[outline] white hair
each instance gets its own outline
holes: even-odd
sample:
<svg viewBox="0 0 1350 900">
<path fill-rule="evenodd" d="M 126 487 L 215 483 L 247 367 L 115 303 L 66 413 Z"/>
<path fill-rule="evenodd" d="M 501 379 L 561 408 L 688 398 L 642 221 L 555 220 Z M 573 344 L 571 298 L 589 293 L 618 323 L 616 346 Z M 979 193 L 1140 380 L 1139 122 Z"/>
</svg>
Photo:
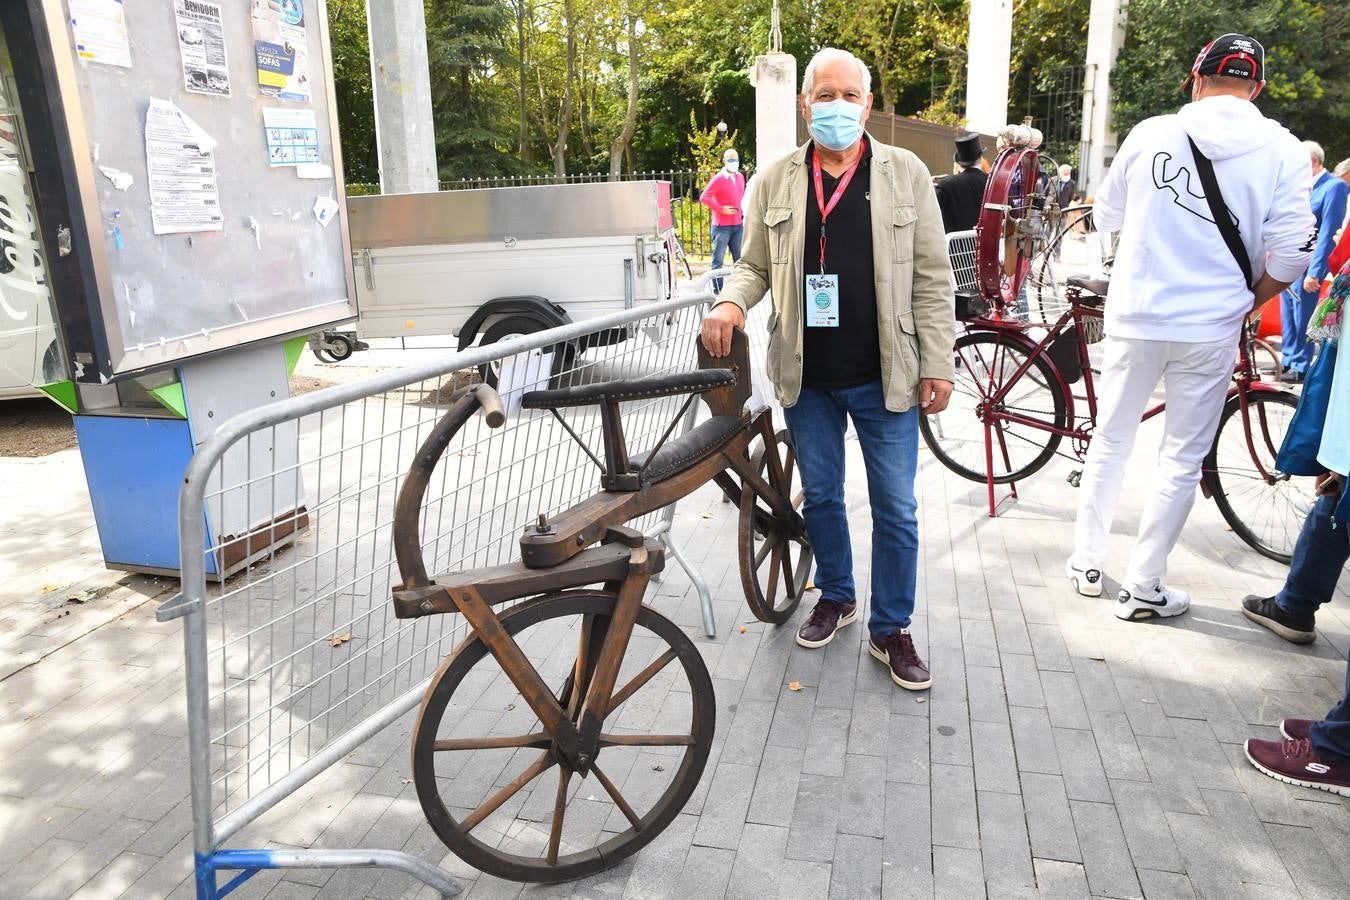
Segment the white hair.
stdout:
<svg viewBox="0 0 1350 900">
<path fill-rule="evenodd" d="M 1340 177 L 1350 173 L 1350 158 L 1347 158 L 1338 163 L 1333 171 L 1334 176 Z"/>
<path fill-rule="evenodd" d="M 862 80 L 864 94 L 871 93 L 871 75 L 866 65 L 850 52 L 839 48 L 828 47 L 820 49 L 812 58 L 805 69 L 802 86 L 802 95 L 809 99 L 814 85 L 815 72 L 818 66 L 832 62 L 839 61 L 851 62 L 858 67 Z"/>
<path fill-rule="evenodd" d="M 1314 159 L 1320 164 L 1324 164 L 1325 160 L 1325 153 L 1324 149 L 1318 142 L 1310 140 L 1306 140 L 1302 143 L 1312 159 Z"/>
<path fill-rule="evenodd" d="M 1059 168 L 1059 173 L 1063 176 L 1072 174 L 1072 166 L 1068 164 L 1062 164 Z"/>
</svg>

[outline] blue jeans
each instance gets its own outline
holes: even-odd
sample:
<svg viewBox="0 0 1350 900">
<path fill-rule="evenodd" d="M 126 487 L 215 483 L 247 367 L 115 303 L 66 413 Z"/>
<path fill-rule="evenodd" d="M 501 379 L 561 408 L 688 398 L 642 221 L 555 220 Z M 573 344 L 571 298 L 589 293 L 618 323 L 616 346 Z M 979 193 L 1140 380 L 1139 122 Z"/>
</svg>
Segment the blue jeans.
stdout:
<svg viewBox="0 0 1350 900">
<path fill-rule="evenodd" d="M 1305 374 L 1314 355 L 1314 344 L 1307 339 L 1307 328 L 1318 301 L 1318 291 L 1306 292 L 1302 290 L 1301 279 L 1281 294 L 1282 360 L 1283 366 Z"/>
<path fill-rule="evenodd" d="M 740 259 L 744 229 L 744 225 L 725 226 L 713 225 L 711 232 L 713 246 L 712 255 L 712 267 L 716 269 L 722 267 L 727 250 L 730 249 L 733 263 Z M 722 285 L 722 279 L 713 279 L 713 292 L 720 292 Z"/>
<path fill-rule="evenodd" d="M 846 416 L 852 419 L 864 457 L 873 527 L 872 548 L 870 633 L 881 636 L 909 626 L 915 606 L 918 551 L 918 522 L 914 483 L 917 467 L 919 408 L 914 407 L 901 414 L 885 409 L 882 385 L 879 380 L 847 389 L 802 388 L 798 402 L 784 412 L 796 451 L 804 492 L 803 511 L 815 558 L 815 583 L 823 598 L 846 603 L 856 602 L 850 534 L 845 501 L 845 444 Z"/>
<path fill-rule="evenodd" d="M 1350 662 L 1348 660 L 1345 695 L 1326 715 L 1323 720 L 1312 725 L 1309 734 L 1313 746 L 1319 756 L 1334 763 L 1350 764 Z"/>
<path fill-rule="evenodd" d="M 1325 495 L 1318 498 L 1305 520 L 1293 552 L 1289 571 L 1284 587 L 1277 597 L 1277 603 L 1284 611 L 1294 615 L 1313 615 L 1320 605 L 1331 600 L 1343 567 L 1350 557 L 1350 525 L 1333 517 L 1340 495 Z"/>
</svg>

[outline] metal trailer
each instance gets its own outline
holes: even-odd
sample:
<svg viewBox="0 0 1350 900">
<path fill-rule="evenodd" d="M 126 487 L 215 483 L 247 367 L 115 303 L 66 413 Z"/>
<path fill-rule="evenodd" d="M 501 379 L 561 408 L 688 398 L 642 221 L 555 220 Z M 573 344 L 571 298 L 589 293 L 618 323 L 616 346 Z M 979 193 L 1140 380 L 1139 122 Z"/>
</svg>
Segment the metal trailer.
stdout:
<svg viewBox="0 0 1350 900">
<path fill-rule="evenodd" d="M 638 181 L 531 186 L 348 198 L 360 314 L 355 332 L 327 331 L 311 344 L 320 358 L 346 359 L 368 339 L 453 334 L 460 350 L 669 299 L 674 293 L 674 229 L 669 181 Z M 552 361 L 556 369 L 567 368 L 584 349 L 623 340 L 622 329 L 602 330 L 559 348 Z"/>
</svg>

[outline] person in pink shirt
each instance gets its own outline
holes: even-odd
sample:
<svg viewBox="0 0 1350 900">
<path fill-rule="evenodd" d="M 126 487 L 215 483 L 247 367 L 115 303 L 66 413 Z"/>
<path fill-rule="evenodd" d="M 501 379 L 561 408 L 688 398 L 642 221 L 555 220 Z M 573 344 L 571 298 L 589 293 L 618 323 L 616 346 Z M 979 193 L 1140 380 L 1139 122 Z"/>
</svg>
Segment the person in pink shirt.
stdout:
<svg viewBox="0 0 1350 900">
<path fill-rule="evenodd" d="M 729 248 L 733 263 L 740 259 L 744 227 L 742 205 L 745 192 L 745 177 L 739 170 L 739 153 L 733 147 L 723 153 L 723 167 L 709 182 L 702 191 L 700 202 L 711 211 L 712 221 L 711 233 L 713 245 L 712 265 L 714 269 L 722 267 L 726 252 Z M 721 279 L 715 279 L 713 285 L 714 291 L 721 291 Z"/>
</svg>

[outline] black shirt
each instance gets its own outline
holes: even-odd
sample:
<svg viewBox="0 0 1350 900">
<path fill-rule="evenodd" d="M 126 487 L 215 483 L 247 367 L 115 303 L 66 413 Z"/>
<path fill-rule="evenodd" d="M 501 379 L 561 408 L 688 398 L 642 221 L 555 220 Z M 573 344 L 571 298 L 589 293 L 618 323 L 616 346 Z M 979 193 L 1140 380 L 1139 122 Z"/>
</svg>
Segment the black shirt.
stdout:
<svg viewBox="0 0 1350 900">
<path fill-rule="evenodd" d="M 841 388 L 857 386 L 881 378 L 881 365 L 874 276 L 870 191 L 871 144 L 869 140 L 854 176 L 827 220 L 827 245 L 824 272 L 839 277 L 840 325 L 838 327 L 804 327 L 803 385 L 818 388 Z M 821 209 L 817 202 L 812 174 L 815 149 L 813 145 L 806 158 L 807 196 L 805 222 L 804 276 L 822 272 L 820 257 Z M 822 168 L 823 195 L 827 206 L 840 180 Z M 808 312 L 802 308 L 803 324 Z"/>
<path fill-rule="evenodd" d="M 972 166 L 959 173 L 942 178 L 936 185 L 936 193 L 946 233 L 975 229 L 979 217 L 987 176 L 978 167 Z"/>
</svg>

